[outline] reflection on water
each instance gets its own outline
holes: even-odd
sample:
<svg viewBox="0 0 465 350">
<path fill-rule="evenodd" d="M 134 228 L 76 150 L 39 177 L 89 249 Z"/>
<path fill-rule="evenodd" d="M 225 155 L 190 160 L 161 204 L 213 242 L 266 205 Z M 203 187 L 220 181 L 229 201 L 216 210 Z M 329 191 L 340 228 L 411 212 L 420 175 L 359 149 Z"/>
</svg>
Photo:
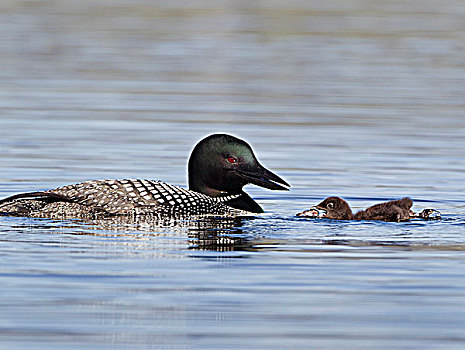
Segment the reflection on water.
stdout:
<svg viewBox="0 0 465 350">
<path fill-rule="evenodd" d="M 179 219 L 175 217 L 161 219 L 151 219 L 146 216 L 140 216 L 135 218 L 122 216 L 120 217 L 108 218 L 96 220 L 91 220 L 87 222 L 79 220 L 80 223 L 84 223 L 91 226 L 95 231 L 86 230 L 86 234 L 99 235 L 107 231 L 130 237 L 146 237 L 152 240 L 161 236 L 187 237 L 186 245 L 191 249 L 211 250 L 220 251 L 230 251 L 240 249 L 247 247 L 247 243 L 250 238 L 241 228 L 243 221 L 249 219 L 241 218 L 222 218 L 208 217 L 189 220 L 183 219 Z"/>
<path fill-rule="evenodd" d="M 290 193 L 278 193 L 250 186 L 246 190 L 268 213 L 248 219 L 169 222 L 75 221 L 0 217 L 0 254 L 2 258 L 0 298 L 0 348 L 82 349 L 173 348 L 199 349 L 366 348 L 463 348 L 465 285 L 464 263 L 465 227 L 464 161 L 465 157 L 465 120 L 463 116 L 465 31 L 463 1 L 297 1 L 276 2 L 220 1 L 213 4 L 200 1 L 43 1 L 1 1 L 0 72 L 0 197 L 94 179 L 145 178 L 185 185 L 187 157 L 196 141 L 213 132 L 230 132 L 250 142 L 262 164 L 282 175 L 292 186 Z M 443 213 L 443 221 L 396 223 L 368 222 L 339 222 L 295 218 L 295 214 L 331 195 L 343 196 L 356 209 L 409 195 L 417 208 L 433 207 Z"/>
</svg>

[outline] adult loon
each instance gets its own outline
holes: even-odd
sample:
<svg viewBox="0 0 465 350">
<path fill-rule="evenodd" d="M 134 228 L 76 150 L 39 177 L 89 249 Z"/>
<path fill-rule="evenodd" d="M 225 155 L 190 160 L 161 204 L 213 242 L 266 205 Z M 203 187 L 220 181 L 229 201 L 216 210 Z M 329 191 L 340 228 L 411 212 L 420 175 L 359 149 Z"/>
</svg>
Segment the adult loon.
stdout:
<svg viewBox="0 0 465 350">
<path fill-rule="evenodd" d="M 209 215 L 232 216 L 262 213 L 263 209 L 241 188 L 247 184 L 253 184 L 272 190 L 288 190 L 288 183 L 261 165 L 255 156 L 251 147 L 244 141 L 233 136 L 225 134 L 213 134 L 200 141 L 194 148 L 189 158 L 188 169 L 189 190 L 159 181 L 147 180 L 98 180 L 69 185 L 46 191 L 16 194 L 0 201 L 0 215 L 61 218 L 102 217 L 120 215 L 128 215 L 149 214 L 161 217 L 173 216 L 182 217 Z"/>
<path fill-rule="evenodd" d="M 374 205 L 364 210 L 359 211 L 353 215 L 351 208 L 345 200 L 339 197 L 328 197 L 316 206 L 309 209 L 296 215 L 301 216 L 325 218 L 337 220 L 374 220 L 398 222 L 404 221 L 408 221 L 413 218 L 419 218 L 427 220 L 437 220 L 441 219 L 441 215 L 439 211 L 432 209 L 425 209 L 416 215 L 411 209 L 413 202 L 410 198 L 406 197 L 400 199 Z"/>
</svg>

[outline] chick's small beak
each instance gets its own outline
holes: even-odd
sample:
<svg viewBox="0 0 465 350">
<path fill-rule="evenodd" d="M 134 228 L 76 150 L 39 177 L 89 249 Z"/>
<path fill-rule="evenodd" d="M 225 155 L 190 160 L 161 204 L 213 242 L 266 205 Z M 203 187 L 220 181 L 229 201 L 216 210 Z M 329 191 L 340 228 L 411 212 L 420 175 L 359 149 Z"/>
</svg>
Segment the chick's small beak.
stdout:
<svg viewBox="0 0 465 350">
<path fill-rule="evenodd" d="M 326 215 L 326 210 L 316 207 L 311 207 L 311 208 L 302 212 L 297 214 L 297 216 L 300 216 L 314 218 L 324 218 Z"/>
</svg>

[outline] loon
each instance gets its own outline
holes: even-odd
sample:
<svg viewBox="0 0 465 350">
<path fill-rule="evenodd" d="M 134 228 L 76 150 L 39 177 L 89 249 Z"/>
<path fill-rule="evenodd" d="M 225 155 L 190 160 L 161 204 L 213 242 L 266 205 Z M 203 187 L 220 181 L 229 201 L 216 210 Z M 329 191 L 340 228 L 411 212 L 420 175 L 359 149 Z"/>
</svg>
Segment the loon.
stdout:
<svg viewBox="0 0 465 350">
<path fill-rule="evenodd" d="M 112 216 L 150 214 L 160 218 L 171 216 L 184 217 L 212 215 L 225 216 L 250 215 L 254 213 L 262 213 L 263 209 L 241 188 L 247 184 L 253 184 L 272 190 L 288 190 L 289 184 L 281 178 L 265 168 L 258 161 L 248 143 L 231 135 L 225 134 L 213 134 L 200 141 L 191 152 L 188 164 L 188 174 L 189 190 L 160 181 L 148 180 L 94 180 L 43 191 L 17 194 L 0 200 L 0 215 L 52 218 L 108 217 Z"/>
<path fill-rule="evenodd" d="M 437 220 L 441 218 L 440 212 L 433 209 L 425 209 L 417 215 L 411 209 L 413 202 L 410 198 L 406 197 L 401 199 L 377 204 L 353 214 L 347 202 L 343 199 L 339 197 L 328 197 L 316 206 L 296 215 L 301 216 L 325 218 L 337 220 L 374 220 L 395 222 L 408 221 L 413 218 L 419 218 L 427 220 Z"/>
</svg>

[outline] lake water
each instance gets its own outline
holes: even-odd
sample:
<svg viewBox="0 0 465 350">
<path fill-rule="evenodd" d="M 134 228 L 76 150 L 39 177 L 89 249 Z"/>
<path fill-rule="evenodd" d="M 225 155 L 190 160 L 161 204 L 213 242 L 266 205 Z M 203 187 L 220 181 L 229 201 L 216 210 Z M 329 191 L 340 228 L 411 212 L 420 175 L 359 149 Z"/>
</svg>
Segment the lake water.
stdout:
<svg viewBox="0 0 465 350">
<path fill-rule="evenodd" d="M 299 349 L 306 348 L 393 349 L 463 349 L 465 345 L 465 20 L 464 1 L 260 1 L 148 1 L 11 1 L 0 3 L 0 197 L 94 179 L 119 178 L 150 178 L 185 186 L 187 158 L 195 142 L 214 132 L 229 132 L 250 142 L 261 162 L 292 184 L 291 192 L 275 192 L 247 185 L 246 191 L 264 207 L 266 214 L 254 218 L 215 222 L 199 221 L 175 227 L 0 217 L 0 349 Z M 331 195 L 343 196 L 357 210 L 378 202 L 408 196 L 414 199 L 414 210 L 433 207 L 443 213 L 443 221 L 413 221 L 408 223 L 342 222 L 297 218 L 293 215 Z"/>
</svg>

